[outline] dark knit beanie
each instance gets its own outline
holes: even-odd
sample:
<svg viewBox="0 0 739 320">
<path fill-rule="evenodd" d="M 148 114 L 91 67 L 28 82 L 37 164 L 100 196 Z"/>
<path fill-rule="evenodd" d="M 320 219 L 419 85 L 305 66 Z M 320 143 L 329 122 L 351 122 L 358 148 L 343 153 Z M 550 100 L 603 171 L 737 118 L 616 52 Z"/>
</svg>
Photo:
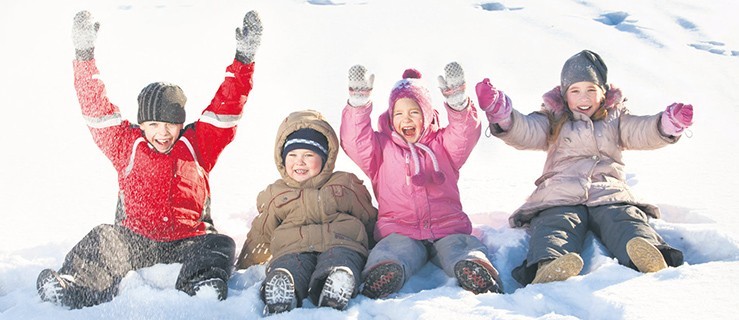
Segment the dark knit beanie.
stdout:
<svg viewBox="0 0 739 320">
<path fill-rule="evenodd" d="M 178 124 L 185 123 L 186 115 L 184 107 L 186 102 L 186 98 L 182 90 L 179 86 L 162 82 L 156 82 L 150 84 L 143 88 L 138 97 L 138 102 L 139 106 L 138 113 L 138 123 L 149 121 L 157 121 Z"/>
<path fill-rule="evenodd" d="M 283 147 L 282 156 L 283 164 L 285 161 L 286 155 L 291 151 L 297 149 L 307 149 L 313 151 L 321 157 L 323 161 L 322 163 L 325 164 L 328 153 L 328 140 L 322 133 L 310 128 L 302 128 L 290 134 L 287 138 Z"/>
<path fill-rule="evenodd" d="M 598 54 L 588 50 L 584 50 L 569 58 L 564 65 L 561 74 L 561 93 L 563 97 L 570 86 L 575 83 L 585 81 L 592 82 L 602 88 L 604 92 L 607 91 L 607 68 L 604 62 Z"/>
</svg>

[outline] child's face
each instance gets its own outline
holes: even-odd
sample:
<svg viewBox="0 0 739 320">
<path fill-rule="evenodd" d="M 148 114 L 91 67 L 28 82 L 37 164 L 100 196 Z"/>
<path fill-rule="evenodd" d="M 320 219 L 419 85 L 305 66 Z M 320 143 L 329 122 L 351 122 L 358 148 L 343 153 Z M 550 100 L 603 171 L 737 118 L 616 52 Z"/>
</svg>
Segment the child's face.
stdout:
<svg viewBox="0 0 739 320">
<path fill-rule="evenodd" d="M 322 158 L 314 152 L 308 149 L 295 149 L 290 151 L 289 151 L 285 157 L 285 166 L 288 176 L 296 181 L 301 182 L 318 175 L 321 171 L 322 167 Z"/>
<path fill-rule="evenodd" d="M 176 141 L 179 137 L 179 134 L 183 127 L 183 124 L 178 124 L 156 121 L 146 121 L 141 123 L 140 127 L 144 131 L 144 135 L 147 141 L 160 153 L 167 153 L 173 146 Z"/>
<path fill-rule="evenodd" d="M 574 114 L 578 112 L 584 114 L 588 117 L 591 117 L 600 107 L 605 97 L 603 90 L 594 83 L 585 81 L 583 82 L 578 82 L 570 86 L 566 92 L 566 97 L 565 97 L 568 107 Z"/>
<path fill-rule="evenodd" d="M 423 114 L 421 108 L 413 99 L 407 98 L 402 98 L 396 101 L 393 111 L 393 129 L 399 134 L 408 142 L 413 143 L 417 142 L 421 135 L 423 127 Z"/>
</svg>

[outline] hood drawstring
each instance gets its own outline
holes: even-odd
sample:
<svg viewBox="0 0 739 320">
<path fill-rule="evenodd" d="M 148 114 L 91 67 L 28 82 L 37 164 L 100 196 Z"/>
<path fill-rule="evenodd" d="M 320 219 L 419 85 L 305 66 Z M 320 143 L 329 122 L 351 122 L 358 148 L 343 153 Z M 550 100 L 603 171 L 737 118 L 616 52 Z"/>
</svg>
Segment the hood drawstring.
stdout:
<svg viewBox="0 0 739 320">
<path fill-rule="evenodd" d="M 414 185 L 421 186 L 425 185 L 430 181 L 438 185 L 445 182 L 445 175 L 440 170 L 438 161 L 433 151 L 427 146 L 421 143 L 413 143 L 407 142 L 408 145 L 411 152 L 411 156 L 414 162 L 415 171 L 411 179 Z M 418 148 L 426 152 L 430 157 L 432 161 L 434 171 L 431 175 L 430 180 L 420 169 L 420 162 L 417 149 Z"/>
</svg>

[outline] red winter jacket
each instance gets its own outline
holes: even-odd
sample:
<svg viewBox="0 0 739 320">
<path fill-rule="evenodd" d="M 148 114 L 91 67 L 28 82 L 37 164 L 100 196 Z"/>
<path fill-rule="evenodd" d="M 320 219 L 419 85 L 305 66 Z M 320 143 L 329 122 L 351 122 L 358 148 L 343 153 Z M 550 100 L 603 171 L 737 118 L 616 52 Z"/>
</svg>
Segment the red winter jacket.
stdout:
<svg viewBox="0 0 739 320">
<path fill-rule="evenodd" d="M 99 78 L 95 60 L 85 61 L 74 60 L 75 86 L 83 114 L 95 142 L 112 163 L 118 173 L 119 195 L 116 222 L 148 238 L 159 241 L 171 241 L 205 234 L 208 231 L 214 231 L 210 217 L 210 194 L 208 176 L 223 148 L 233 140 L 237 122 L 241 117 L 243 106 L 252 87 L 253 64 L 244 64 L 236 60 L 226 69 L 226 77 L 210 104 L 202 113 L 199 120 L 184 127 L 179 138 L 168 154 L 158 153 L 146 140 L 139 126 L 122 119 L 119 108 L 108 100 L 103 82 Z"/>
</svg>

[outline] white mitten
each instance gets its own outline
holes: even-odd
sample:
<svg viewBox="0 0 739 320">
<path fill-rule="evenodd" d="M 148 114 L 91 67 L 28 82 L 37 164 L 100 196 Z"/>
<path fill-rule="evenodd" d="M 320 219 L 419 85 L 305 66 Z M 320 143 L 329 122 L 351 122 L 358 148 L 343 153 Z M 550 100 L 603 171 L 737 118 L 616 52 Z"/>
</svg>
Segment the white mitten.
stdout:
<svg viewBox="0 0 739 320">
<path fill-rule="evenodd" d="M 455 110 L 460 111 L 467 107 L 469 99 L 465 92 L 466 86 L 463 68 L 456 62 L 451 62 L 445 66 L 445 76 L 438 76 L 439 86 L 448 106 Z"/>
<path fill-rule="evenodd" d="M 98 31 L 100 26 L 99 22 L 95 21 L 91 13 L 87 11 L 80 11 L 75 15 L 72 30 L 72 37 L 77 59 L 82 60 L 91 60 L 94 56 L 94 49 Z"/>
<path fill-rule="evenodd" d="M 373 88 L 374 74 L 367 75 L 367 69 L 361 65 L 355 65 L 350 68 L 348 75 L 349 98 L 348 101 L 349 105 L 353 107 L 358 107 L 366 105 L 369 101 L 370 94 Z"/>
<path fill-rule="evenodd" d="M 246 13 L 243 20 L 243 28 L 236 28 L 236 32 L 235 37 L 237 42 L 235 58 L 239 61 L 246 64 L 253 62 L 255 54 L 261 42 L 261 39 L 263 28 L 261 21 L 257 12 L 252 10 Z"/>
</svg>

